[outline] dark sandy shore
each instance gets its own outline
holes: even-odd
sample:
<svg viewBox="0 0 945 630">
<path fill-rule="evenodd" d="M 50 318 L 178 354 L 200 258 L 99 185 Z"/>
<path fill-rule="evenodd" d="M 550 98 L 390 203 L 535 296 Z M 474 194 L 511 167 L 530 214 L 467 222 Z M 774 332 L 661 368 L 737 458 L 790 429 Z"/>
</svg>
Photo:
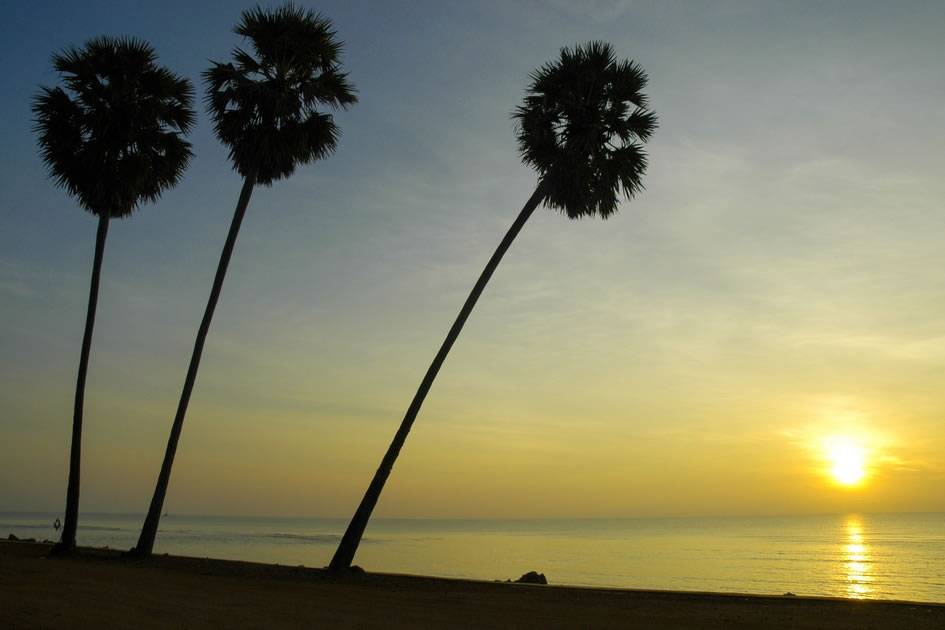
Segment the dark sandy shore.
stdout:
<svg viewBox="0 0 945 630">
<path fill-rule="evenodd" d="M 339 581 L 317 569 L 179 557 L 156 556 L 145 561 L 121 559 L 116 551 L 86 549 L 75 558 L 45 558 L 51 547 L 42 543 L 0 542 L 0 628 L 582 628 L 727 628 L 936 629 L 945 629 L 945 604 L 619 590 L 527 585 L 378 574 L 351 575 Z"/>
</svg>

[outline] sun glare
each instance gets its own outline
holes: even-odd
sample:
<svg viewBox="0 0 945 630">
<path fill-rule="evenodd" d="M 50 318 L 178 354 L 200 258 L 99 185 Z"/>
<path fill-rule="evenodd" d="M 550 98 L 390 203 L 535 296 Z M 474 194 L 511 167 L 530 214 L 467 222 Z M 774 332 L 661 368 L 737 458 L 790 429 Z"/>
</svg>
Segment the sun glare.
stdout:
<svg viewBox="0 0 945 630">
<path fill-rule="evenodd" d="M 866 453 L 864 448 L 849 438 L 830 438 L 825 441 L 826 452 L 831 465 L 830 474 L 835 482 L 843 486 L 856 486 L 866 477 Z"/>
</svg>

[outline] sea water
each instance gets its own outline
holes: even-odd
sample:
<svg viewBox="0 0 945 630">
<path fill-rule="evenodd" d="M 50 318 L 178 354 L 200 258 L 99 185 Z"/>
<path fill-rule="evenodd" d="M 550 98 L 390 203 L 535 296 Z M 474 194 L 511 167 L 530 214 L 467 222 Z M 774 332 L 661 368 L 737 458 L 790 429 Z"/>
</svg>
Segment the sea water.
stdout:
<svg viewBox="0 0 945 630">
<path fill-rule="evenodd" d="M 770 594 L 786 594 L 945 602 L 945 513 L 716 518 L 529 520 L 448 520 L 372 519 L 354 561 L 369 571 L 494 580 L 515 579 L 531 569 L 545 574 L 550 583 L 605 587 Z M 170 514 L 162 518 L 154 552 L 181 555 L 320 567 L 328 564 L 347 523 L 342 519 L 188 516 Z M 143 515 L 81 514 L 77 538 L 79 545 L 128 549 L 136 543 Z M 57 540 L 52 524 L 57 515 L 41 513 L 0 513 L 0 536 Z"/>
</svg>

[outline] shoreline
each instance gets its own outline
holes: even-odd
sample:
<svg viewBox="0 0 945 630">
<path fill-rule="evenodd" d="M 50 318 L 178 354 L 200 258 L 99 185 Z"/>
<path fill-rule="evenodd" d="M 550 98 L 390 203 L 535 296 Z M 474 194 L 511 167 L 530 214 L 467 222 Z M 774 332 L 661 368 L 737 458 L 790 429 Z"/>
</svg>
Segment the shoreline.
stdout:
<svg viewBox="0 0 945 630">
<path fill-rule="evenodd" d="M 800 596 L 689 592 L 527 584 L 382 573 L 352 573 L 339 579 L 318 568 L 164 555 L 143 559 L 123 559 L 119 550 L 83 548 L 77 557 L 47 558 L 50 544 L 1 541 L 0 546 L 0 582 L 6 603 L 0 610 L 2 625 L 15 628 L 110 627 L 154 628 L 215 626 L 242 627 L 528 627 L 635 627 L 700 628 L 757 627 L 772 628 L 945 628 L 945 604 Z"/>
<path fill-rule="evenodd" d="M 945 586 L 933 568 L 945 563 L 945 541 L 938 535 L 945 524 L 945 513 L 909 514 L 653 518 L 495 519 L 432 519 L 374 518 L 355 562 L 373 571 L 476 580 L 515 579 L 528 570 L 542 570 L 553 583 L 585 587 L 758 594 L 780 596 L 789 591 L 802 596 L 881 599 L 945 603 Z M 154 552 L 317 567 L 327 564 L 348 520 L 328 517 L 206 516 L 176 513 L 164 519 Z M 87 513 L 78 531 L 79 545 L 126 550 L 137 543 L 142 517 L 133 514 Z M 0 513 L 3 534 L 11 532 L 23 538 L 54 538 L 51 515 Z"/>
</svg>

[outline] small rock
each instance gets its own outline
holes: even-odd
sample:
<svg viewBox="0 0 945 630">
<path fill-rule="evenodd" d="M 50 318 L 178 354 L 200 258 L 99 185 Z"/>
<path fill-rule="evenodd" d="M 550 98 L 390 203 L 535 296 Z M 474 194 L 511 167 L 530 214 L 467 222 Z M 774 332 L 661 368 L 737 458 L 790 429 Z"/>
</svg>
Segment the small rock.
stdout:
<svg viewBox="0 0 945 630">
<path fill-rule="evenodd" d="M 522 576 L 514 582 L 518 583 L 543 584 L 547 584 L 546 576 L 542 573 L 538 573 L 535 571 L 530 571 Z"/>
</svg>

